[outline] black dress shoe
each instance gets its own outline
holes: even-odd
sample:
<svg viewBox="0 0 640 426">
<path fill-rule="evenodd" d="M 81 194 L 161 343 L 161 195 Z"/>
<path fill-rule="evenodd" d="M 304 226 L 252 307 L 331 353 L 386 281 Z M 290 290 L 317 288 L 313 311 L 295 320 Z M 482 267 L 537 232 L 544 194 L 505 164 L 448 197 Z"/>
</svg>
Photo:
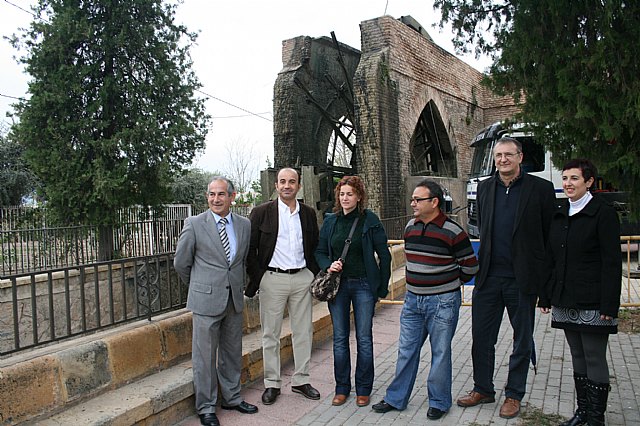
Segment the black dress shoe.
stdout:
<svg viewBox="0 0 640 426">
<path fill-rule="evenodd" d="M 205 426 L 220 426 L 219 420 L 218 419 L 215 413 L 206 413 L 204 414 L 200 414 L 199 416 L 201 424 Z"/>
<path fill-rule="evenodd" d="M 429 407 L 428 411 L 427 412 L 427 418 L 431 420 L 437 420 L 444 416 L 446 413 L 446 411 L 443 411 L 433 407 Z"/>
<path fill-rule="evenodd" d="M 378 413 L 386 413 L 393 410 L 397 410 L 396 408 L 386 402 L 386 401 L 382 400 L 382 401 L 372 406 L 373 411 L 377 412 Z"/>
<path fill-rule="evenodd" d="M 254 414 L 258 412 L 258 408 L 254 405 L 248 403 L 244 401 L 243 400 L 240 404 L 233 406 L 226 405 L 222 404 L 220 408 L 227 410 L 235 410 L 241 413 L 246 414 Z"/>
<path fill-rule="evenodd" d="M 320 398 L 320 393 L 314 388 L 309 384 L 303 384 L 305 385 L 296 386 L 292 386 L 292 388 L 291 388 L 293 392 L 301 394 L 307 398 L 313 400 L 319 400 Z"/>
<path fill-rule="evenodd" d="M 280 389 L 278 388 L 266 388 L 262 396 L 262 400 L 263 404 L 268 405 L 270 405 L 274 403 L 279 395 L 280 395 Z"/>
</svg>

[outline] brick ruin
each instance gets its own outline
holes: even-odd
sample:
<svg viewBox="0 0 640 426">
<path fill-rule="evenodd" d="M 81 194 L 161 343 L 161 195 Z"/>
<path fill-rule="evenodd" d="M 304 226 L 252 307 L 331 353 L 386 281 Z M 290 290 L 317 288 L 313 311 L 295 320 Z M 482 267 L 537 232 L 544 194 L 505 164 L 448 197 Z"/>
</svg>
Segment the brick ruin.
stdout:
<svg viewBox="0 0 640 426">
<path fill-rule="evenodd" d="M 483 74 L 435 44 L 424 29 L 410 17 L 395 18 L 385 16 L 361 22 L 361 51 L 340 43 L 335 38 L 302 36 L 284 41 L 282 53 L 283 65 L 274 87 L 274 168 L 290 166 L 313 170 L 319 182 L 317 207 L 320 211 L 330 205 L 333 186 L 329 177 L 346 173 L 359 174 L 364 180 L 369 194 L 369 206 L 383 218 L 407 215 L 408 205 L 406 201 L 419 177 L 428 176 L 440 181 L 451 193 L 454 205 L 466 206 L 465 184 L 470 169 L 472 152 L 469 142 L 476 133 L 491 123 L 513 116 L 517 109 L 512 98 L 497 96 L 480 84 Z M 351 145 L 354 153 L 349 164 L 337 164 L 333 156 L 334 145 Z"/>
</svg>

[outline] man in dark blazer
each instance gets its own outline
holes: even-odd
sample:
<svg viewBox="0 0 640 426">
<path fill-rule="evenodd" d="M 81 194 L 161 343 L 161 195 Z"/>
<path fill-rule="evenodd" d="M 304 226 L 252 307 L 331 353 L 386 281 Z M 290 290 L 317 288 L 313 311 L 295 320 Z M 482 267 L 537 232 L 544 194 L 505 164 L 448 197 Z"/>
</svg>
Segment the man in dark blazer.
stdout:
<svg viewBox="0 0 640 426">
<path fill-rule="evenodd" d="M 307 398 L 317 400 L 321 395 L 309 382 L 309 369 L 313 336 L 312 313 L 312 300 L 309 290 L 310 284 L 319 269 L 314 256 L 319 234 L 315 210 L 297 201 L 296 195 L 301 187 L 298 171 L 290 168 L 283 168 L 278 172 L 276 185 L 277 199 L 254 208 L 250 214 L 251 228 L 251 240 L 247 264 L 249 280 L 245 295 L 252 298 L 260 289 L 260 312 L 262 331 L 264 378 L 265 389 L 261 401 L 266 405 L 273 404 L 280 393 L 281 385 L 280 338 L 285 305 L 288 309 L 291 328 L 295 370 L 292 379 L 292 391 L 301 394 Z"/>
<path fill-rule="evenodd" d="M 521 143 L 515 139 L 505 137 L 497 141 L 493 153 L 497 171 L 494 176 L 480 183 L 478 187 L 478 222 L 480 230 L 479 269 L 472 298 L 472 349 L 474 388 L 470 393 L 457 401 L 458 406 L 467 407 L 496 401 L 493 377 L 495 362 L 495 347 L 505 307 L 513 330 L 513 350 L 510 357 L 508 378 L 505 387 L 505 400 L 500 410 L 500 416 L 504 418 L 514 418 L 520 413 L 520 403 L 525 393 L 530 359 L 533 346 L 533 325 L 537 295 L 541 287 L 545 284 L 548 272 L 544 261 L 548 235 L 555 198 L 555 192 L 551 182 L 524 173 L 520 166 L 523 157 Z"/>
<path fill-rule="evenodd" d="M 189 286 L 187 307 L 193 314 L 192 359 L 196 409 L 203 425 L 220 425 L 215 413 L 219 386 L 222 399 L 222 408 L 252 414 L 257 412 L 257 407 L 242 400 L 240 393 L 241 386 L 240 381 L 242 359 L 243 297 L 247 256 L 251 231 L 249 219 L 229 212 L 236 194 L 232 183 L 224 177 L 214 177 L 208 187 L 207 196 L 209 209 L 197 216 L 187 218 L 177 244 L 173 265 L 179 275 Z"/>
</svg>

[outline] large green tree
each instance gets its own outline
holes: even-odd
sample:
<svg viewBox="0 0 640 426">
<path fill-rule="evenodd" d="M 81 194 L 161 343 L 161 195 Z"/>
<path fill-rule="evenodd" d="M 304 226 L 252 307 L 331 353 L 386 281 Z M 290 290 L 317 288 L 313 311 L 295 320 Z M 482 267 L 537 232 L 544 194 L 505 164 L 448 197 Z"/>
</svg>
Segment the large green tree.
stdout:
<svg viewBox="0 0 640 426">
<path fill-rule="evenodd" d="M 115 223 L 117 209 L 135 204 L 154 206 L 170 199 L 170 178 L 193 160 L 194 156 L 203 149 L 210 119 L 205 110 L 204 101 L 193 94 L 201 86 L 193 70 L 189 50 L 197 36 L 175 22 L 175 5 L 158 0 L 40 0 L 33 11 L 40 18 L 33 21 L 28 29 L 13 38 L 13 45 L 26 54 L 20 59 L 31 78 L 28 90 L 30 98 L 15 105 L 19 120 L 13 129 L 15 139 L 24 145 L 26 157 L 43 183 L 48 210 L 69 222 L 87 222 L 107 226 Z"/>
<path fill-rule="evenodd" d="M 36 180 L 35 176 L 28 167 L 23 158 L 23 147 L 19 144 L 11 140 L 0 130 L 0 207 L 21 205 L 24 196 L 33 195 L 36 184 Z"/>
<path fill-rule="evenodd" d="M 220 172 L 207 172 L 197 168 L 186 169 L 182 174 L 175 177 L 171 185 L 172 198 L 171 202 L 177 204 L 189 204 L 195 207 L 207 207 L 207 202 L 206 193 L 210 182 L 214 176 L 219 176 L 224 175 Z"/>
<path fill-rule="evenodd" d="M 542 0 L 434 0 L 434 7 L 441 10 L 441 24 L 450 22 L 455 32 L 454 43 L 459 51 L 473 51 L 477 54 L 488 54 L 494 59 L 486 82 L 499 93 L 511 94 L 518 100 L 524 101 L 520 119 L 538 125 L 536 130 L 545 144 L 551 148 L 556 163 L 575 156 L 592 158 L 605 177 L 630 194 L 636 213 L 640 204 L 640 6 L 640 2 L 625 0 L 596 0 L 574 1 Z"/>
</svg>

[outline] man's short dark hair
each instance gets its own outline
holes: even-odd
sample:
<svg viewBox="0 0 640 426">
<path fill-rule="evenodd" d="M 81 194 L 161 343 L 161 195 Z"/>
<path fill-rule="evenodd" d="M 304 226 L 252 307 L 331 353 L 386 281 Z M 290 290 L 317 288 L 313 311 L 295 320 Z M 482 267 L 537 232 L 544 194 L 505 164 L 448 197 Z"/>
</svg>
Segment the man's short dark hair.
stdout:
<svg viewBox="0 0 640 426">
<path fill-rule="evenodd" d="M 439 201 L 438 206 L 442 211 L 444 208 L 444 192 L 441 186 L 435 181 L 431 179 L 424 179 L 417 184 L 416 187 L 424 187 L 428 189 L 431 197 L 436 197 Z"/>
</svg>

